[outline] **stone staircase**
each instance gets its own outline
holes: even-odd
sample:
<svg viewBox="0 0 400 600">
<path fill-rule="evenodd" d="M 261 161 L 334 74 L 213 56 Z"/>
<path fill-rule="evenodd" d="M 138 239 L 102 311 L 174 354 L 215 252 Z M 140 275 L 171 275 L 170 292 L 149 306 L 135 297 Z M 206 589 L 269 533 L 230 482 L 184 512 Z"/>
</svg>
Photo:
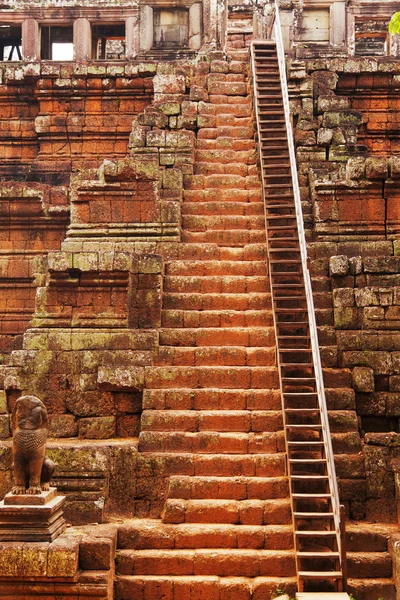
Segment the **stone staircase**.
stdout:
<svg viewBox="0 0 400 600">
<path fill-rule="evenodd" d="M 293 546 L 280 405 L 278 373 L 275 363 L 275 346 L 265 245 L 265 227 L 260 184 L 257 173 L 251 101 L 242 62 L 240 73 L 211 74 L 210 102 L 199 104 L 205 126 L 198 133 L 194 175 L 186 182 L 183 207 L 182 239 L 176 259 L 166 262 L 159 360 L 145 389 L 139 452 L 149 456 L 179 456 L 189 460 L 192 471 L 170 473 L 162 520 L 133 521 L 122 528 L 117 559 L 117 599 L 123 600 L 142 593 L 152 598 L 205 597 L 266 598 L 281 588 L 293 593 L 295 588 Z M 248 52 L 233 51 L 243 59 Z"/>
<path fill-rule="evenodd" d="M 264 211 L 257 169 L 251 103 L 246 76 L 247 50 L 229 50 L 229 60 L 208 76 L 209 101 L 197 105 L 203 125 L 198 129 L 194 175 L 186 178 L 183 206 L 182 242 L 166 262 L 158 363 L 146 378 L 138 455 L 149 465 L 163 463 L 165 482 L 160 484 L 164 503 L 160 518 L 126 520 L 119 530 L 115 600 L 199 600 L 266 600 L 285 592 L 294 597 L 297 584 L 278 374 L 275 358 L 275 340 L 266 251 Z M 394 600 L 394 587 L 390 578 L 384 579 L 391 563 L 384 534 L 369 549 L 364 564 L 385 565 L 369 596 L 368 578 L 380 571 L 376 565 L 369 573 L 359 567 L 359 547 L 366 534 L 357 530 L 350 545 L 349 575 L 357 600 Z"/>
</svg>

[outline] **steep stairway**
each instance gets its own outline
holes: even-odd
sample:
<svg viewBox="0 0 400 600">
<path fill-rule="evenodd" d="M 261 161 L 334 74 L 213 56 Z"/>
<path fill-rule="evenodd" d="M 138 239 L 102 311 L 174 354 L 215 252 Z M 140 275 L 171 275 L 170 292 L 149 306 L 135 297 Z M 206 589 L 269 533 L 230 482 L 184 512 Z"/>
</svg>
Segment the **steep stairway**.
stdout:
<svg viewBox="0 0 400 600">
<path fill-rule="evenodd" d="M 339 504 L 328 420 L 319 361 L 318 341 L 314 338 L 315 349 L 313 353 L 313 316 L 312 293 L 306 282 L 307 267 L 302 256 L 301 213 L 298 220 L 295 199 L 295 159 L 290 150 L 288 133 L 290 129 L 286 120 L 284 103 L 286 99 L 282 87 L 278 56 L 277 43 L 270 41 L 254 41 L 252 45 L 252 64 L 257 125 L 265 203 L 268 257 L 277 344 L 277 353 L 282 395 L 284 429 L 288 459 L 288 470 L 295 543 L 296 567 L 299 591 L 342 592 L 345 580 L 345 560 L 341 546 Z"/>
<path fill-rule="evenodd" d="M 151 513 L 154 518 L 132 519 L 119 527 L 115 600 L 200 600 L 265 600 L 286 592 L 293 597 L 298 587 L 311 599 L 316 591 L 339 589 L 342 575 L 331 491 L 314 369 L 297 232 L 289 156 L 276 53 L 272 44 L 265 45 L 269 66 L 260 70 L 267 80 L 261 104 L 265 110 L 258 139 L 264 141 L 262 130 L 269 134 L 262 152 L 267 159 L 263 167 L 269 244 L 267 248 L 262 190 L 259 179 L 252 121 L 252 102 L 247 80 L 248 51 L 230 49 L 225 66 L 206 78 L 210 101 L 198 103 L 203 126 L 198 129 L 194 175 L 186 179 L 182 215 L 182 241 L 166 261 L 158 363 L 146 378 L 139 451 L 145 469 L 162 473 L 156 495 L 162 499 L 162 509 Z M 391 561 L 383 532 L 371 544 L 365 529 L 350 530 L 347 535 L 349 544 L 349 588 L 359 600 L 394 600 L 394 586 L 390 575 Z M 235 94 L 226 90 L 235 83 Z M 291 479 L 287 477 L 287 455 Z M 369 551 L 359 550 L 365 542 Z M 281 383 L 285 410 L 281 403 Z"/>
<path fill-rule="evenodd" d="M 121 527 L 117 560 L 116 597 L 120 600 L 135 597 L 162 598 L 269 598 L 284 589 L 293 595 L 296 583 L 289 495 L 285 464 L 284 441 L 269 282 L 266 263 L 265 224 L 260 184 L 257 172 L 251 99 L 248 88 L 245 61 L 239 62 L 238 57 L 248 60 L 248 52 L 232 51 L 232 59 L 227 65 L 228 73 L 209 76 L 210 102 L 199 105 L 206 126 L 198 130 L 194 175 L 186 186 L 182 211 L 182 241 L 175 259 L 166 262 L 159 361 L 146 383 L 139 447 L 140 454 L 152 460 L 170 458 L 170 469 L 161 520 L 135 520 Z M 232 81 L 238 91 L 235 96 L 218 93 L 219 80 L 222 88 Z M 185 468 L 179 468 L 179 460 L 184 462 Z"/>
</svg>

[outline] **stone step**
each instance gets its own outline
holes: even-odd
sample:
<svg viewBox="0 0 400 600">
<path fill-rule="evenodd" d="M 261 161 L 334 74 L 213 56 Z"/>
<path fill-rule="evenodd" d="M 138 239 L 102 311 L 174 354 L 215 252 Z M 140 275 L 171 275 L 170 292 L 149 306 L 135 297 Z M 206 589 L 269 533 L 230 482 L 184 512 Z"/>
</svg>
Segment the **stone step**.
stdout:
<svg viewBox="0 0 400 600">
<path fill-rule="evenodd" d="M 233 500 L 235 499 L 188 499 L 174 499 L 168 498 L 162 514 L 163 522 L 172 524 L 189 523 L 199 523 L 208 524 L 213 523 L 237 525 L 254 525 L 258 526 L 269 525 L 286 525 L 291 524 L 291 517 L 290 502 L 288 498 Z"/>
<path fill-rule="evenodd" d="M 377 552 L 366 551 L 362 552 L 347 552 L 348 577 L 353 578 L 359 578 L 363 579 L 368 578 L 390 578 L 393 574 L 393 570 L 392 559 L 389 553 L 385 552 Z"/>
<path fill-rule="evenodd" d="M 283 427 L 281 410 L 270 411 L 222 410 L 207 411 L 203 410 L 143 410 L 141 418 L 141 431 L 181 431 L 194 432 L 200 431 L 233 432 L 252 432 L 280 431 Z"/>
<path fill-rule="evenodd" d="M 243 525 L 239 526 L 228 524 L 198 524 L 194 523 L 170 524 L 163 523 L 158 520 L 135 519 L 126 521 L 118 528 L 118 549 L 157 549 L 236 548 L 271 549 L 284 550 L 293 548 L 293 533 L 291 525 L 273 525 L 265 526 Z"/>
<path fill-rule="evenodd" d="M 235 151 L 229 148 L 221 149 L 215 150 L 201 150 L 197 149 L 195 153 L 195 163 L 237 164 L 248 165 L 255 165 L 257 162 L 257 154 L 255 149 L 244 151 Z M 213 114 L 222 115 L 223 120 L 226 120 L 227 116 L 226 110 L 231 109 L 231 105 L 218 105 L 218 107 L 208 113 Z M 247 115 L 250 116 L 250 106 L 241 109 L 249 114 Z"/>
<path fill-rule="evenodd" d="M 217 103 L 211 103 L 199 102 L 198 107 L 198 115 L 203 116 L 215 115 L 221 117 L 228 117 L 230 118 L 235 117 L 240 118 L 247 117 L 251 117 L 253 113 L 252 103 L 250 98 L 247 99 L 242 97 L 240 102 L 231 102 L 229 103 L 227 98 L 220 98 L 221 102 Z M 232 151 L 229 146 L 224 148 L 227 152 L 228 150 Z"/>
<path fill-rule="evenodd" d="M 261 243 L 250 244 L 239 247 L 232 247 L 220 246 L 215 243 L 198 243 L 182 244 L 180 243 L 176 245 L 176 257 L 178 261 L 191 260 L 196 260 L 205 263 L 205 268 L 209 261 L 234 261 L 239 263 L 239 261 L 249 262 L 258 261 L 265 261 L 267 256 L 267 250 L 265 242 Z"/>
<path fill-rule="evenodd" d="M 272 310 L 196 310 L 162 309 L 162 326 L 166 328 L 177 329 L 190 329 L 194 327 L 202 328 L 201 333 L 204 331 L 204 337 L 210 338 L 213 334 L 212 329 L 229 328 L 256 327 L 263 326 L 269 330 L 273 324 Z"/>
<path fill-rule="evenodd" d="M 116 570 L 121 575 L 216 575 L 222 577 L 236 576 L 239 572 L 242 576 L 252 577 L 263 576 L 291 577 L 295 575 L 294 553 L 289 550 L 274 551 L 270 550 L 248 549 L 230 549 L 228 554 L 225 549 L 197 549 L 175 550 L 118 550 L 116 556 Z"/>
<path fill-rule="evenodd" d="M 213 201 L 193 202 L 185 201 L 182 205 L 181 214 L 185 216 L 192 215 L 212 216 L 213 215 L 236 216 L 264 216 L 264 206 L 262 202 L 222 202 Z"/>
<path fill-rule="evenodd" d="M 218 275 L 210 276 L 206 275 L 202 276 L 192 275 L 168 275 L 164 277 L 163 284 L 163 289 L 164 293 L 174 293 L 179 292 L 187 294 L 188 293 L 213 294 L 250 293 L 269 292 L 270 289 L 268 276 L 264 275 L 258 276 L 234 275 Z"/>
<path fill-rule="evenodd" d="M 183 230 L 189 232 L 219 231 L 224 230 L 255 231 L 265 231 L 265 219 L 264 215 L 219 215 L 218 213 L 215 215 L 183 215 Z"/>
<path fill-rule="evenodd" d="M 143 393 L 143 410 L 198 410 L 204 411 L 239 410 L 248 410 L 252 411 L 263 410 L 269 410 L 276 411 L 281 409 L 280 389 L 269 390 L 259 389 L 219 389 L 207 388 L 203 389 L 181 388 L 173 388 L 169 389 L 157 389 L 155 390 L 145 389 Z"/>
<path fill-rule="evenodd" d="M 221 175 L 238 175 L 244 177 L 257 175 L 258 173 L 257 165 L 249 165 L 238 162 L 239 163 L 229 163 L 203 162 L 205 161 L 198 162 L 196 159 L 194 166 L 194 175 L 202 174 L 207 176 L 216 174 Z"/>
<path fill-rule="evenodd" d="M 278 373 L 276 367 L 226 367 L 220 366 L 210 367 L 206 366 L 200 367 L 155 367 L 146 369 L 146 387 L 152 389 L 160 389 L 181 387 L 188 388 L 206 388 L 235 389 L 239 388 L 248 389 L 277 389 L 279 385 Z"/>
<path fill-rule="evenodd" d="M 288 484 L 285 476 L 285 457 L 282 453 L 276 457 L 270 456 L 264 462 L 265 477 L 228 477 L 198 476 L 194 477 L 184 476 L 172 476 L 169 481 L 168 498 L 173 499 L 196 500 L 262 500 L 282 498 L 288 496 Z"/>
<path fill-rule="evenodd" d="M 188 293 L 180 292 L 182 293 L 165 292 L 163 295 L 163 309 L 170 309 L 193 310 L 207 311 L 218 310 L 234 310 L 238 311 L 259 310 L 271 309 L 271 298 L 270 294 L 265 292 L 233 293 Z"/>
<path fill-rule="evenodd" d="M 191 600 L 254 600 L 262 598 L 268 599 L 273 597 L 277 590 L 284 590 L 293 597 L 296 589 L 296 579 L 292 577 L 259 577 L 251 578 L 235 576 L 231 577 L 205 576 L 179 576 L 141 575 L 135 576 L 117 575 L 115 587 L 115 600 L 130 600 L 134 599 L 157 600 L 180 600 L 184 599 Z"/>
<path fill-rule="evenodd" d="M 391 533 L 398 533 L 398 525 L 370 523 L 368 522 L 361 522 L 357 523 L 346 523 L 346 540 L 347 550 L 350 552 L 362 552 L 366 549 L 371 552 L 386 552 L 388 549 L 388 543 Z"/>
<path fill-rule="evenodd" d="M 182 452 L 178 454 L 173 452 L 154 452 L 148 453 L 142 452 L 137 454 L 138 471 L 141 475 L 143 467 L 145 476 L 148 476 L 148 469 L 149 461 L 152 461 L 157 476 L 165 478 L 175 476 L 200 477 L 248 477 L 261 478 L 270 473 L 271 467 L 270 461 L 272 453 L 246 455 L 236 454 L 198 454 Z M 284 452 L 284 447 L 282 443 L 278 450 L 278 457 Z"/>
<path fill-rule="evenodd" d="M 200 323 L 198 328 L 181 328 L 161 329 L 159 335 L 159 341 L 161 346 L 187 346 L 204 347 L 208 346 L 213 347 L 223 346 L 224 347 L 237 346 L 252 347 L 252 349 L 259 347 L 270 347 L 275 345 L 275 335 L 273 327 L 255 327 L 250 325 L 247 327 L 217 327 L 201 328 Z"/>
<path fill-rule="evenodd" d="M 222 202 L 226 204 L 230 203 L 235 204 L 240 204 L 244 206 L 250 204 L 261 205 L 263 206 L 262 192 L 261 188 L 256 187 L 247 189 L 229 189 L 207 188 L 200 187 L 200 188 L 185 189 L 183 193 L 183 198 L 182 209 L 187 204 L 197 205 L 199 209 L 203 203 L 213 202 L 215 203 Z"/>
<path fill-rule="evenodd" d="M 245 151 L 254 150 L 254 139 L 244 139 L 246 138 L 237 139 L 230 137 L 221 135 L 217 137 L 209 137 L 210 133 L 206 132 L 208 137 L 201 137 L 196 139 L 196 148 L 199 150 L 205 150 L 224 149 L 228 148 L 235 151 Z M 242 98 L 244 104 L 248 104 L 248 98 Z M 215 135 L 214 130 L 211 135 Z"/>
<path fill-rule="evenodd" d="M 191 231 L 183 230 L 181 241 L 185 243 L 195 243 L 210 242 L 212 241 L 222 245 L 243 246 L 256 243 L 264 243 L 266 238 L 265 229 L 261 230 L 239 230 L 227 230 L 221 229 L 219 230 Z"/>
<path fill-rule="evenodd" d="M 239 61 L 243 62 L 247 64 L 249 60 L 249 55 L 250 53 L 248 48 L 244 49 L 236 49 L 228 48 L 226 52 L 229 61 L 230 60 Z"/>
<path fill-rule="evenodd" d="M 392 579 L 390 578 L 348 578 L 347 585 L 347 589 L 348 593 L 353 595 L 357 600 L 397 600 L 396 588 Z"/>
<path fill-rule="evenodd" d="M 167 262 L 165 266 L 165 274 L 168 276 L 217 276 L 265 276 L 267 269 L 265 260 L 251 261 L 246 261 L 234 260 L 236 261 L 206 260 L 202 261 L 198 260 L 176 260 L 171 262 Z"/>
<path fill-rule="evenodd" d="M 198 139 L 212 139 L 214 140 L 218 138 L 231 139 L 235 139 L 235 141 L 248 140 L 252 139 L 254 136 L 254 125 L 246 125 L 224 126 L 222 125 L 217 127 L 206 127 L 198 129 Z M 217 84 L 221 92 L 217 92 L 217 86 L 213 86 L 214 90 L 210 93 L 224 94 L 223 90 L 229 91 L 233 84 L 226 83 Z M 242 86 L 241 89 L 245 91 L 245 84 L 238 84 Z M 245 95 L 245 93 L 241 95 Z"/>
<path fill-rule="evenodd" d="M 142 431 L 139 436 L 139 452 L 165 452 L 211 454 L 267 454 L 283 450 L 283 432 L 269 432 L 260 434 L 252 432 L 248 433 L 238 432 L 210 432 Z"/>
<path fill-rule="evenodd" d="M 156 364 L 176 366 L 182 365 L 187 366 L 202 366 L 200 365 L 213 366 L 217 365 L 226 366 L 274 366 L 276 363 L 276 352 L 274 347 L 270 348 L 255 347 L 238 347 L 234 346 L 224 347 L 214 347 L 210 346 L 202 347 L 187 347 L 165 346 L 159 348 Z"/>
</svg>

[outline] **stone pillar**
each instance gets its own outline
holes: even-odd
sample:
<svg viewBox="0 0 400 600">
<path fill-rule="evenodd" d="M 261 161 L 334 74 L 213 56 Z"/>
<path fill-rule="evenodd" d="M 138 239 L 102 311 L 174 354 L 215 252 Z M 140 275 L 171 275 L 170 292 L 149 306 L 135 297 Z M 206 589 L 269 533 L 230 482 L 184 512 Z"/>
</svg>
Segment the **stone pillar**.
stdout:
<svg viewBox="0 0 400 600">
<path fill-rule="evenodd" d="M 85 62 L 91 59 L 91 47 L 92 41 L 90 21 L 84 18 L 79 18 L 74 21 L 73 31 L 74 49 L 74 58 L 76 62 Z"/>
<path fill-rule="evenodd" d="M 348 10 L 347 13 L 347 46 L 348 54 L 354 56 L 355 52 L 355 21 L 354 14 Z"/>
<path fill-rule="evenodd" d="M 202 3 L 196 3 L 192 4 L 189 10 L 189 47 L 193 50 L 199 50 L 201 46 L 202 40 Z"/>
<path fill-rule="evenodd" d="M 335 1 L 330 7 L 330 42 L 331 46 L 336 47 L 344 47 L 346 42 L 346 5 L 344 1 Z"/>
<path fill-rule="evenodd" d="M 293 50 L 293 11 L 285 10 L 281 10 L 280 14 L 281 22 L 281 28 L 283 41 L 285 52 L 291 54 Z"/>
<path fill-rule="evenodd" d="M 204 0 L 203 5 L 203 16 L 204 40 L 206 44 L 210 46 L 215 47 L 217 43 L 218 17 L 217 12 L 217 0 Z"/>
<path fill-rule="evenodd" d="M 35 19 L 30 18 L 23 20 L 22 27 L 22 53 L 24 60 L 29 61 L 33 61 L 40 60 L 39 28 L 38 22 Z"/>
<path fill-rule="evenodd" d="M 135 58 L 139 51 L 139 41 L 140 37 L 139 26 L 139 20 L 138 16 L 131 16 L 126 19 L 125 26 L 126 50 L 126 59 L 131 60 Z"/>
<path fill-rule="evenodd" d="M 153 45 L 153 8 L 147 5 L 140 6 L 140 51 L 146 51 L 151 49 Z"/>
</svg>

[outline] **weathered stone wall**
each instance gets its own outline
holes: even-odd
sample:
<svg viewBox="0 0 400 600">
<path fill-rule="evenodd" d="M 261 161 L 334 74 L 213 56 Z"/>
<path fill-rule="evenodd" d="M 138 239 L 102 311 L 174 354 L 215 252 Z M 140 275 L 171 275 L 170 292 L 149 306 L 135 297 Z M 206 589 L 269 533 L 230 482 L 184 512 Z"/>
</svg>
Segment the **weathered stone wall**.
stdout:
<svg viewBox="0 0 400 600">
<path fill-rule="evenodd" d="M 56 600 L 60 598 L 95 598 L 99 600 L 112 600 L 115 570 L 114 560 L 117 536 L 117 528 L 112 525 L 107 525 L 70 530 L 51 543 L 25 542 L 2 542 L 0 550 L 0 592 L 4 598 L 12 598 L 16 600 L 23 600 L 28 597 L 41 597 L 50 600 Z"/>
<path fill-rule="evenodd" d="M 39 151 L 35 162 L 19 165 L 31 179 L 38 178 L 54 183 L 61 178 L 63 185 L 14 182 L 11 188 L 4 183 L 3 204 L 8 220 L 3 229 L 8 238 L 17 225 L 21 231 L 16 241 L 4 240 L 10 256 L 2 259 L 11 284 L 16 272 L 9 267 L 19 249 L 29 295 L 16 298 L 14 304 L 5 297 L 4 306 L 24 305 L 27 314 L 22 324 L 15 309 L 16 332 L 4 346 L 4 368 L 2 374 L 1 435 L 5 440 L 10 434 L 10 416 L 16 399 L 26 390 L 39 395 L 48 407 L 50 435 L 59 439 L 50 443 L 49 452 L 57 464 L 56 484 L 68 497 L 66 517 L 74 523 L 102 521 L 106 510 L 115 514 L 149 513 L 153 495 L 158 513 L 157 467 L 137 462 L 137 444 L 142 408 L 142 393 L 158 355 L 158 331 L 161 324 L 161 303 L 164 251 L 175 253 L 180 234 L 180 207 L 184 177 L 193 172 L 194 129 L 197 125 L 197 104 L 193 102 L 186 84 L 194 67 L 144 63 L 123 67 L 90 67 L 70 65 L 62 74 L 58 64 L 35 72 L 36 80 L 29 70 L 10 70 L 5 89 L 17 94 L 14 83 L 28 77 L 43 103 L 35 123 Z M 10 441 L 2 445 L 2 493 L 7 492 L 11 484 Z M 146 109 L 152 93 L 156 105 Z M 96 135 L 104 141 L 94 146 Z M 192 96 L 196 99 L 195 76 Z"/>
<path fill-rule="evenodd" d="M 369 58 L 349 61 L 335 60 L 292 61 L 290 69 L 290 81 L 299 174 L 317 319 L 328 399 L 334 387 L 338 404 L 348 411 L 348 420 L 353 422 L 354 433 L 362 438 L 354 449 L 364 457 L 352 475 L 359 481 L 345 492 L 343 479 L 339 475 L 342 500 L 350 501 L 350 514 L 354 517 L 393 522 L 397 520 L 394 467 L 397 439 L 379 434 L 399 431 L 398 355 L 399 351 L 398 281 L 400 264 L 398 256 L 398 196 L 400 189 L 397 163 L 398 113 L 398 62 L 388 59 L 382 62 Z"/>
</svg>

